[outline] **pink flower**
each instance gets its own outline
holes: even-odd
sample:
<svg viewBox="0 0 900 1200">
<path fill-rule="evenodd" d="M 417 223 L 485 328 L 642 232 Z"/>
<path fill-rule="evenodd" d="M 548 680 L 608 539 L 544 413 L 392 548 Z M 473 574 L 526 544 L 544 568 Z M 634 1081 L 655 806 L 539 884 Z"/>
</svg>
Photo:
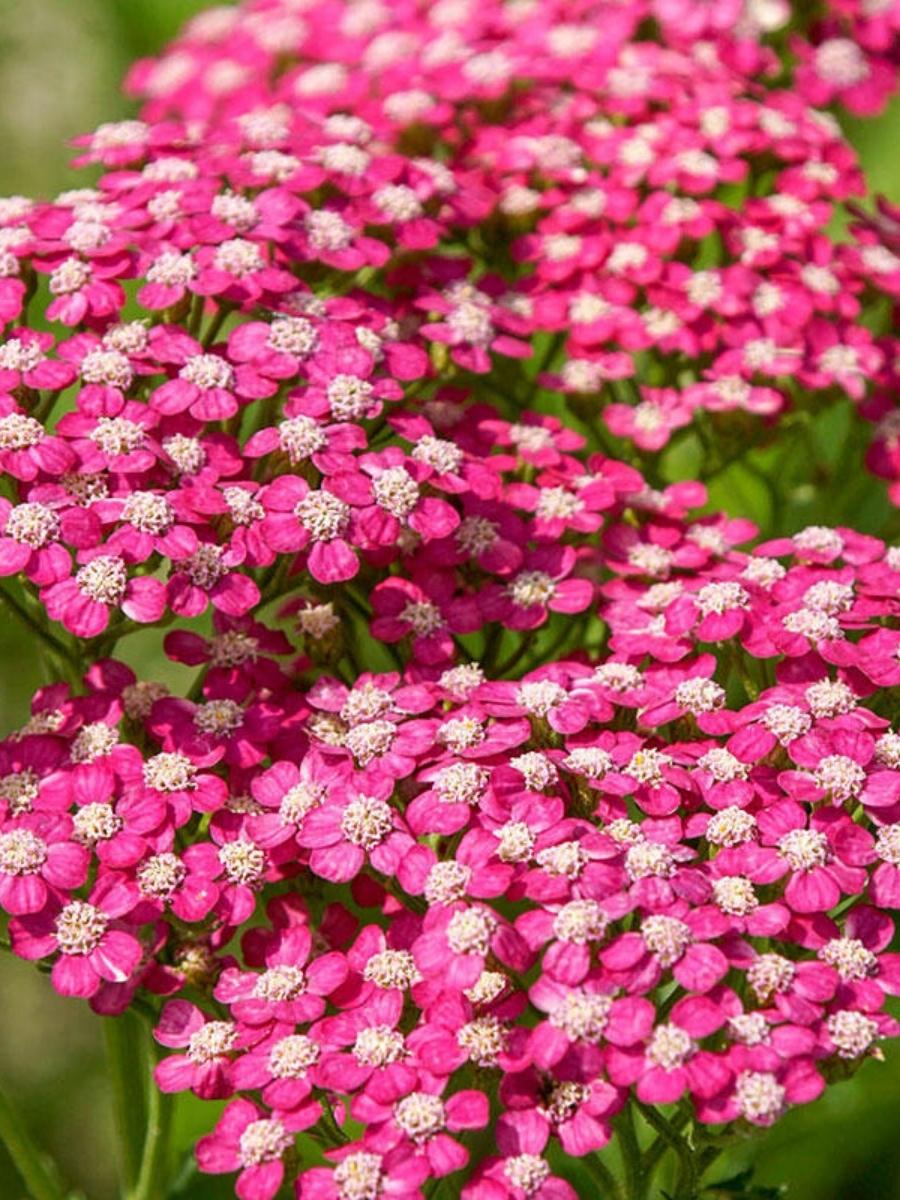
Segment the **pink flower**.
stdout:
<svg viewBox="0 0 900 1200">
<path fill-rule="evenodd" d="M 349 783 L 349 774 L 333 762 L 328 762 L 317 754 L 308 751 L 299 766 L 287 761 L 276 762 L 265 771 L 253 778 L 250 791 L 261 808 L 259 815 L 251 815 L 247 821 L 247 831 L 256 843 L 265 849 L 283 844 L 296 836 L 308 814 L 324 802 L 330 787 L 338 782 Z"/>
<path fill-rule="evenodd" d="M 118 806 L 118 811 L 136 832 L 151 832 L 171 822 L 179 829 L 189 821 L 193 812 L 212 812 L 224 805 L 228 792 L 228 784 L 221 778 L 202 769 L 217 762 L 222 754 L 217 750 L 202 751 L 193 746 L 190 754 L 179 749 L 148 755 L 147 760 L 126 764 L 124 772 L 125 794 Z"/>
<path fill-rule="evenodd" d="M 656 1024 L 644 1046 L 640 1048 L 609 1047 L 606 1055 L 607 1071 L 613 1082 L 623 1085 L 635 1084 L 637 1097 L 645 1103 L 660 1104 L 675 1102 L 687 1091 L 704 1101 L 727 1089 L 733 1078 L 726 1060 L 699 1047 L 702 1039 L 717 1031 L 724 1024 L 725 1016 L 715 1003 L 703 997 L 687 996 L 676 1004 L 666 1022 Z"/>
<path fill-rule="evenodd" d="M 474 632 L 482 626 L 477 600 L 471 597 L 454 595 L 454 581 L 452 575 L 434 573 L 420 583 L 414 579 L 390 578 L 376 585 L 371 597 L 373 617 L 369 627 L 372 635 L 389 644 L 409 638 L 414 657 L 428 667 L 451 662 L 455 651 L 454 635 Z"/>
<path fill-rule="evenodd" d="M 302 1033 L 286 1033 L 277 1026 L 271 1036 L 240 1056 L 233 1066 L 233 1076 L 236 1087 L 241 1090 L 259 1090 L 263 1100 L 269 1106 L 292 1111 L 303 1106 L 322 1075 L 317 1065 L 322 1051 L 318 1041 Z"/>
<path fill-rule="evenodd" d="M 576 552 L 570 547 L 553 546 L 535 550 L 526 555 L 521 569 L 504 586 L 490 585 L 483 594 L 483 611 L 487 619 L 502 622 L 507 628 L 522 631 L 539 627 L 548 619 L 548 611 L 568 614 L 581 612 L 588 608 L 594 595 L 594 586 L 588 579 L 570 577 L 577 563 Z"/>
<path fill-rule="evenodd" d="M 187 1001 L 177 1000 L 166 1003 L 154 1032 L 156 1041 L 170 1049 L 184 1049 L 186 1053 L 166 1056 L 155 1068 L 154 1077 L 162 1092 L 192 1091 L 203 1099 L 223 1099 L 234 1092 L 231 1076 L 232 1058 L 238 1047 L 246 1044 L 246 1033 L 242 1038 L 240 1029 L 230 1021 L 207 1019 L 201 1011 Z"/>
<path fill-rule="evenodd" d="M 794 912 L 825 912 L 835 907 L 844 895 L 858 895 L 866 886 L 865 869 L 851 860 L 864 856 L 871 843 L 871 837 L 843 813 L 832 810 L 822 810 L 810 816 L 807 828 L 807 816 L 802 806 L 790 800 L 769 806 L 757 816 L 757 821 L 763 844 L 774 843 L 777 855 L 782 861 L 779 871 L 783 874 L 790 873 L 783 897 Z"/>
<path fill-rule="evenodd" d="M 507 1111 L 502 1121 L 512 1127 L 530 1126 L 538 1121 L 546 1122 L 549 1134 L 557 1137 L 566 1153 L 576 1158 L 602 1149 L 612 1137 L 611 1119 L 622 1107 L 626 1099 L 621 1090 L 598 1078 L 589 1083 L 572 1080 L 543 1079 L 533 1068 L 528 1071 L 506 1075 L 501 1082 L 501 1095 Z"/>
<path fill-rule="evenodd" d="M 60 542 L 76 543 L 91 539 L 92 522 L 78 511 L 59 512 L 50 506 L 34 502 L 12 505 L 3 497 L 0 501 L 0 520 L 4 531 L 0 539 L 0 574 L 7 576 L 23 571 L 33 583 L 42 586 L 62 580 L 71 572 L 70 554 Z"/>
<path fill-rule="evenodd" d="M 644 399 L 634 407 L 621 404 L 607 404 L 603 411 L 603 418 L 612 433 L 630 439 L 643 450 L 657 451 L 667 444 L 674 431 L 689 424 L 692 418 L 692 406 L 686 394 L 680 393 L 675 389 L 661 389 L 643 388 Z"/>
<path fill-rule="evenodd" d="M 396 990 L 374 992 L 364 1003 L 324 1020 L 317 1028 L 323 1051 L 319 1076 L 323 1086 L 342 1087 L 355 1093 L 371 1079 L 381 1080 L 389 1074 L 391 1088 L 401 1095 L 411 1092 L 417 1083 L 418 1073 L 410 1061 L 404 1036 L 397 1027 L 403 1007 L 402 995 Z"/>
<path fill-rule="evenodd" d="M 462 1192 L 463 1200 L 529 1200 L 534 1196 L 539 1200 L 576 1200 L 576 1194 L 571 1185 L 554 1175 L 549 1164 L 542 1156 L 549 1140 L 549 1126 L 534 1113 L 518 1119 L 504 1119 L 497 1123 L 497 1145 L 503 1157 L 483 1159 L 477 1170 L 474 1179 L 466 1184 Z"/>
<path fill-rule="evenodd" d="M 311 575 L 320 583 L 344 582 L 355 577 L 360 567 L 354 546 L 358 541 L 358 512 L 326 486 L 312 490 L 304 480 L 295 476 L 281 475 L 266 490 L 265 505 L 268 514 L 262 524 L 262 533 L 273 549 L 280 553 L 307 550 L 306 565 Z"/>
<path fill-rule="evenodd" d="M 46 353 L 54 344 L 54 335 L 27 329 L 11 329 L 5 336 L 4 344 L 0 350 L 0 390 L 7 394 L 12 393 L 19 387 L 37 390 L 61 391 L 73 382 L 76 372 L 67 362 L 51 359 Z"/>
<path fill-rule="evenodd" d="M 395 1101 L 386 1088 L 383 1100 L 377 1100 L 368 1092 L 364 1092 L 353 1107 L 355 1114 L 367 1122 L 365 1143 L 380 1152 L 389 1151 L 399 1144 L 405 1144 L 426 1157 L 432 1177 L 441 1178 L 465 1167 L 469 1160 L 469 1152 L 452 1134 L 481 1128 L 487 1124 L 489 1113 L 488 1097 L 482 1092 L 474 1090 L 458 1090 L 446 1099 L 440 1097 L 445 1083 L 430 1076 L 424 1078 L 418 1088 L 406 1091 Z"/>
<path fill-rule="evenodd" d="M 393 779 L 372 774 L 365 781 L 366 792 L 349 792 L 342 798 L 331 798 L 308 814 L 297 837 L 298 844 L 311 850 L 309 866 L 314 873 L 333 882 L 347 882 L 356 876 L 368 861 L 377 871 L 392 876 L 401 865 L 404 855 L 412 848 L 413 842 L 397 813 L 388 802 L 393 790 Z"/>
<path fill-rule="evenodd" d="M 417 966 L 425 977 L 441 976 L 455 988 L 471 987 L 478 979 L 484 969 L 487 958 L 492 954 L 502 963 L 521 971 L 527 970 L 533 958 L 525 942 L 512 926 L 483 904 L 468 905 L 457 902 L 443 907 L 430 909 L 426 915 L 421 936 L 413 943 L 412 950 Z"/>
<path fill-rule="evenodd" d="M 319 1117 L 319 1105 L 313 1104 L 288 1112 L 276 1111 L 270 1114 L 244 1098 L 229 1103 L 212 1134 L 202 1137 L 197 1144 L 196 1153 L 201 1172 L 217 1174 L 239 1172 L 234 1191 L 239 1200 L 272 1200 L 281 1186 L 285 1174 L 284 1156 L 294 1145 L 296 1133 L 311 1126 Z"/>
<path fill-rule="evenodd" d="M 75 453 L 63 439 L 47 433 L 42 424 L 33 417 L 22 412 L 5 402 L 0 409 L 4 413 L 0 418 L 0 466 L 15 478 L 26 481 L 34 480 L 42 470 L 53 476 L 59 476 L 72 467 L 76 460 Z"/>
<path fill-rule="evenodd" d="M 142 624 L 151 624 L 159 620 L 165 609 L 165 587 L 159 580 L 144 576 L 129 578 L 125 562 L 120 557 L 95 551 L 73 576 L 44 588 L 41 597 L 49 616 L 62 622 L 66 629 L 80 637 L 92 637 L 103 632 L 109 624 L 111 608 L 119 609 L 130 619 Z"/>
<path fill-rule="evenodd" d="M 231 617 L 242 617 L 259 602 L 260 594 L 257 585 L 249 576 L 233 569 L 242 563 L 242 554 L 230 545 L 219 545 L 212 541 L 204 540 L 188 558 L 173 565 L 166 588 L 168 605 L 181 616 L 196 616 L 204 612 L 210 603 L 219 611 Z"/>
<path fill-rule="evenodd" d="M 399 1147 L 385 1156 L 363 1148 L 359 1143 L 352 1143 L 328 1154 L 335 1164 L 333 1168 L 317 1167 L 306 1169 L 297 1181 L 297 1195 L 300 1200 L 345 1200 L 351 1187 L 365 1186 L 370 1189 L 379 1189 L 381 1193 L 392 1200 L 420 1200 L 422 1194 L 421 1187 L 430 1175 L 429 1163 L 424 1156 L 410 1155 L 407 1146 Z"/>
<path fill-rule="evenodd" d="M 16 916 L 41 912 L 51 899 L 65 900 L 67 893 L 81 886 L 86 880 L 90 856 L 85 847 L 72 842 L 71 822 L 64 815 L 36 812 L 28 813 L 0 825 L 0 905 L 9 913 Z"/>
<path fill-rule="evenodd" d="M 39 912 L 14 918 L 10 925 L 10 937 L 14 952 L 23 958 L 34 960 L 56 956 L 51 971 L 51 981 L 60 995 L 90 997 L 100 989 L 104 980 L 115 983 L 125 983 L 137 967 L 142 957 L 142 947 L 134 934 L 118 924 L 118 919 L 126 916 L 134 905 L 130 890 L 100 879 L 86 900 L 63 900 L 55 898 Z"/>
<path fill-rule="evenodd" d="M 775 1123 L 792 1105 L 810 1103 L 821 1095 L 825 1087 L 825 1081 L 815 1068 L 811 1059 L 798 1058 L 786 1064 L 776 1066 L 739 1046 L 732 1058 L 734 1080 L 731 1092 L 702 1101 L 697 1108 L 699 1120 L 715 1124 L 742 1119 L 758 1126 L 767 1127 Z"/>
<path fill-rule="evenodd" d="M 292 1026 L 318 1019 L 325 1010 L 325 997 L 338 989 L 347 977 L 347 965 L 343 955 L 329 952 L 308 961 L 312 946 L 311 931 L 303 924 L 293 924 L 275 933 L 268 933 L 248 956 L 253 965 L 264 967 L 262 971 L 242 971 L 234 966 L 224 970 L 215 989 L 216 999 L 229 1007 L 235 1019 L 243 1024 L 268 1029 L 273 1022 Z"/>
</svg>

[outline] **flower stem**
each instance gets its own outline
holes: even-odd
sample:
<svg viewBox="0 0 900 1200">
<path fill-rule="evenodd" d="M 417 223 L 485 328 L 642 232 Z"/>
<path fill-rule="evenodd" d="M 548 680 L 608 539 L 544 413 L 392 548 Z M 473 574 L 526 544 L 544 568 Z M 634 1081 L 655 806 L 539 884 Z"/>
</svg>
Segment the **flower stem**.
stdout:
<svg viewBox="0 0 900 1200">
<path fill-rule="evenodd" d="M 679 1169 L 678 1178 L 673 1200 L 694 1200 L 701 1177 L 712 1159 L 706 1158 L 690 1145 L 687 1139 L 653 1106 L 640 1104 L 639 1110 L 644 1118 L 657 1132 L 677 1156 Z"/>
<path fill-rule="evenodd" d="M 597 1154 L 587 1154 L 581 1159 L 598 1184 L 598 1194 L 601 1200 L 617 1200 L 622 1194 L 622 1187 L 609 1169 Z"/>
<path fill-rule="evenodd" d="M 0 1088 L 0 1138 L 27 1189 L 30 1200 L 64 1200 L 67 1193 L 55 1163 L 40 1148 L 33 1140 L 14 1105 Z"/>
<path fill-rule="evenodd" d="M 623 1191 L 628 1200 L 642 1200 L 645 1195 L 644 1173 L 640 1148 L 634 1124 L 633 1108 L 628 1103 L 616 1120 L 616 1131 L 623 1160 L 625 1175 Z"/>
<path fill-rule="evenodd" d="M 154 1081 L 153 1069 L 157 1057 L 144 1029 L 142 1032 L 147 1054 L 146 1083 L 146 1128 L 139 1171 L 134 1189 L 128 1200 L 163 1200 L 167 1193 L 169 1161 L 169 1135 L 171 1128 L 174 1104 L 174 1098 L 161 1092 Z"/>
<path fill-rule="evenodd" d="M 119 1146 L 119 1163 L 123 1196 L 134 1196 L 142 1165 L 147 1117 L 145 1099 L 146 1060 L 142 1045 L 145 1034 L 138 1018 L 126 1012 L 120 1016 L 103 1020 L 109 1075 L 113 1093 L 114 1116 Z"/>
<path fill-rule="evenodd" d="M 78 668 L 77 659 L 70 649 L 39 623 L 14 597 L 8 589 L 0 587 L 0 598 L 22 623 L 34 633 L 54 655 L 73 667 Z"/>
</svg>

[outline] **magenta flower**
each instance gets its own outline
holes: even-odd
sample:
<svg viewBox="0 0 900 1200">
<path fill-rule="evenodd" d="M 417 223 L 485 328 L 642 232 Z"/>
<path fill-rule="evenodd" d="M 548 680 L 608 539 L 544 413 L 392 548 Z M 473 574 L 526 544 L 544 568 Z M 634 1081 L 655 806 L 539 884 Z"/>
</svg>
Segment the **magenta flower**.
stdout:
<svg viewBox="0 0 900 1200">
<path fill-rule="evenodd" d="M 767 1061 L 759 1062 L 760 1056 L 738 1047 L 741 1052 L 732 1056 L 733 1089 L 728 1093 L 705 1100 L 698 1105 L 698 1119 L 715 1124 L 742 1119 L 761 1127 L 771 1126 L 791 1105 L 809 1103 L 821 1096 L 826 1082 L 817 1071 L 811 1059 L 798 1058 L 786 1064 L 774 1065 Z"/>
<path fill-rule="evenodd" d="M 254 459 L 269 455 L 283 455 L 292 466 L 308 461 L 324 474 L 328 475 L 350 469 L 352 452 L 365 448 L 366 442 L 364 431 L 357 425 L 349 422 L 328 424 L 313 417 L 300 414 L 281 421 L 277 427 L 267 427 L 252 435 L 243 448 L 246 458 Z"/>
<path fill-rule="evenodd" d="M 73 576 L 44 588 L 40 596 L 50 617 L 59 621 L 71 632 L 80 637 L 92 637 L 103 632 L 109 624 L 111 608 L 118 609 L 132 620 L 142 624 L 151 624 L 159 620 L 165 609 L 165 587 L 159 580 L 146 576 L 129 577 L 124 559 L 116 555 L 108 555 L 99 550 L 91 554 Z"/>
<path fill-rule="evenodd" d="M 4 533 L 0 537 L 0 574 L 7 576 L 23 571 L 32 582 L 40 587 L 63 580 L 71 571 L 71 561 L 69 553 L 61 543 L 77 544 L 90 539 L 91 521 L 77 511 L 61 512 L 45 504 L 34 502 L 12 505 L 5 498 L 0 500 L 0 519 Z"/>
<path fill-rule="evenodd" d="M 299 767 L 293 763 L 284 761 L 276 762 L 264 772 L 255 776 L 251 784 L 251 793 L 262 811 L 247 818 L 246 826 L 248 833 L 258 845 L 266 849 L 280 845 L 292 839 L 302 827 L 306 816 L 325 801 L 329 788 L 338 782 L 349 783 L 349 773 L 341 770 L 340 766 L 310 752 L 305 755 Z"/>
<path fill-rule="evenodd" d="M 427 1159 L 432 1177 L 441 1178 L 465 1167 L 469 1160 L 469 1152 L 451 1134 L 482 1128 L 487 1124 L 489 1113 L 488 1097 L 482 1092 L 470 1089 L 458 1090 L 445 1099 L 441 1097 L 446 1081 L 425 1075 L 411 1091 L 398 1077 L 385 1078 L 377 1099 L 372 1088 L 361 1093 L 352 1107 L 353 1115 L 367 1123 L 365 1144 L 379 1152 L 389 1152 L 402 1144 Z"/>
<path fill-rule="evenodd" d="M 878 760 L 875 755 L 875 739 L 869 731 L 842 727 L 835 722 L 833 730 L 814 730 L 792 741 L 789 750 L 792 760 L 804 770 L 782 772 L 779 779 L 786 791 L 798 800 L 818 800 L 828 796 L 833 804 L 841 805 L 856 799 L 873 808 L 888 808 L 900 800 L 900 773 Z"/>
<path fill-rule="evenodd" d="M 900 986 L 891 910 L 900 900 L 900 737 L 891 726 L 891 691 L 900 681 L 900 550 L 846 525 L 785 529 L 784 497 L 811 502 L 812 454 L 838 431 L 846 453 L 827 455 L 838 520 L 859 504 L 859 455 L 891 499 L 900 496 L 897 349 L 891 318 L 900 290 L 900 209 L 868 197 L 855 151 L 823 104 L 873 112 L 888 98 L 900 24 L 882 5 L 833 0 L 807 21 L 784 0 L 659 0 L 599 6 L 265 2 L 201 12 L 173 45 L 131 72 L 143 112 L 78 140 L 100 178 L 45 202 L 0 198 L 0 573 L 8 606 L 45 645 L 52 673 L 20 725 L 0 740 L 0 893 L 14 953 L 46 961 L 57 988 L 111 1017 L 136 1005 L 157 1011 L 158 1087 L 220 1102 L 220 1123 L 196 1148 L 202 1171 L 236 1174 L 239 1200 L 416 1200 L 441 1188 L 467 1200 L 575 1200 L 570 1160 L 604 1149 L 628 1106 L 682 1104 L 670 1137 L 688 1140 L 683 1119 L 763 1129 L 859 1065 L 900 1029 L 885 1009 Z M 149 625 L 168 660 L 150 678 L 123 662 L 146 665 Z"/>
<path fill-rule="evenodd" d="M 570 577 L 577 563 L 576 552 L 570 547 L 555 546 L 538 549 L 526 555 L 521 569 L 503 586 L 490 584 L 483 594 L 482 601 L 484 615 L 488 619 L 502 622 L 507 628 L 520 631 L 536 628 L 546 621 L 550 612 L 571 614 L 581 612 L 590 606 L 594 593 L 594 585 L 586 578 Z"/>
<path fill-rule="evenodd" d="M 371 634 L 387 644 L 409 639 L 414 657 L 426 666 L 435 666 L 452 662 L 455 649 L 454 635 L 474 632 L 481 627 L 481 615 L 475 597 L 455 596 L 453 576 L 435 573 L 420 582 L 414 579 L 390 578 L 378 584 L 372 593 L 371 600 L 374 615 L 370 625 Z"/>
<path fill-rule="evenodd" d="M 174 612 L 184 616 L 196 616 L 204 612 L 210 603 L 219 611 L 231 617 L 242 617 L 258 603 L 260 595 L 257 585 L 250 577 L 234 569 L 241 564 L 242 554 L 230 545 L 223 546 L 204 539 L 191 555 L 184 560 L 173 564 L 166 590 L 168 603 Z"/>
<path fill-rule="evenodd" d="M 181 750 L 171 750 L 149 755 L 145 760 L 126 764 L 124 770 L 125 796 L 118 804 L 118 810 L 135 832 L 151 832 L 171 822 L 179 829 L 189 821 L 193 812 L 212 812 L 223 806 L 228 795 L 228 787 L 225 779 L 203 770 L 221 759 L 219 750 L 201 751 L 195 747 L 190 755 Z"/>
<path fill-rule="evenodd" d="M 224 970 L 215 989 L 216 998 L 231 1009 L 234 1019 L 245 1025 L 267 1028 L 274 1022 L 291 1026 L 316 1020 L 325 1010 L 325 997 L 336 991 L 346 981 L 347 962 L 339 953 L 328 953 L 309 960 L 312 944 L 311 932 L 304 924 L 293 924 L 266 939 L 254 965 L 263 966 L 263 971 L 242 971 L 234 966 Z"/>
<path fill-rule="evenodd" d="M 483 904 L 467 905 L 458 903 L 430 909 L 426 915 L 421 936 L 413 943 L 412 950 L 416 965 L 425 977 L 440 975 L 457 988 L 469 987 L 476 983 L 485 967 L 486 960 L 492 953 L 500 962 L 520 971 L 527 970 L 533 958 L 525 941 L 512 927 Z"/>
<path fill-rule="evenodd" d="M 212 910 L 227 926 L 237 926 L 248 920 L 256 908 L 256 894 L 266 878 L 271 878 L 275 874 L 270 859 L 264 851 L 242 832 L 228 838 L 213 827 L 214 842 L 197 842 L 185 849 L 183 859 L 186 868 L 199 881 L 204 892 L 216 896 Z"/>
<path fill-rule="evenodd" d="M 535 1070 L 506 1075 L 500 1086 L 507 1112 L 503 1119 L 504 1125 L 516 1129 L 529 1128 L 539 1122 L 546 1122 L 548 1134 L 557 1138 L 567 1154 L 577 1157 L 602 1149 L 612 1137 L 611 1119 L 623 1105 L 625 1097 L 622 1091 L 599 1079 L 586 1084 L 573 1080 L 542 1080 Z"/>
<path fill-rule="evenodd" d="M 837 982 L 836 996 L 840 1001 L 853 1007 L 876 1010 L 882 1006 L 885 995 L 895 995 L 900 984 L 900 954 L 886 951 L 894 935 L 894 923 L 888 915 L 866 905 L 857 905 L 850 911 L 842 928 L 834 921 L 822 915 L 796 919 L 796 941 L 815 950 L 818 962 L 832 972 Z"/>
<path fill-rule="evenodd" d="M 871 845 L 871 837 L 842 812 L 826 809 L 813 814 L 807 825 L 807 816 L 802 806 L 790 800 L 770 806 L 758 815 L 757 822 L 763 844 L 774 844 L 775 853 L 781 861 L 780 876 L 790 873 L 784 892 L 785 901 L 796 912 L 825 912 L 835 907 L 843 895 L 858 895 L 866 886 L 866 872 L 859 862 Z"/>
<path fill-rule="evenodd" d="M 264 748 L 276 734 L 287 715 L 286 710 L 261 701 L 245 705 L 234 699 L 228 688 L 217 691 L 209 684 L 206 689 L 207 699 L 197 704 L 165 696 L 156 702 L 147 721 L 148 728 L 161 743 L 165 753 L 183 752 L 193 759 L 209 762 L 223 760 L 228 763 L 243 767 L 253 766 L 265 757 Z"/>
<path fill-rule="evenodd" d="M 77 372 L 66 362 L 50 358 L 47 353 L 54 345 L 55 340 L 52 334 L 39 332 L 29 329 L 13 329 L 8 332 L 0 352 L 0 389 L 8 395 L 20 387 L 36 390 L 62 391 L 74 381 Z"/>
<path fill-rule="evenodd" d="M 607 1071 L 612 1081 L 621 1085 L 635 1084 L 637 1097 L 648 1104 L 673 1103 L 686 1092 L 707 1100 L 725 1090 L 733 1077 L 725 1059 L 699 1047 L 702 1040 L 724 1025 L 725 1015 L 715 1003 L 702 997 L 687 996 L 676 1004 L 667 1022 L 656 1024 L 644 1046 L 640 1048 L 609 1047 L 606 1054 Z"/>
<path fill-rule="evenodd" d="M 156 1041 L 170 1049 L 184 1049 L 186 1053 L 170 1055 L 163 1059 L 154 1070 L 154 1077 L 162 1092 L 175 1092 L 189 1090 L 204 1099 L 221 1099 L 233 1095 L 234 1087 L 231 1080 L 232 1057 L 239 1047 L 246 1044 L 246 1033 L 242 1038 L 240 1029 L 230 1021 L 208 1020 L 198 1008 L 186 1001 L 178 1000 L 166 1003 L 154 1032 Z"/>
<path fill-rule="evenodd" d="M 76 460 L 75 452 L 62 438 L 48 434 L 42 424 L 34 418 L 14 408 L 12 404 L 3 402 L 0 407 L 0 460 L 3 470 L 19 480 L 32 481 L 42 472 L 58 477 L 72 467 Z"/>
<path fill-rule="evenodd" d="M 360 1143 L 351 1143 L 338 1150 L 330 1152 L 329 1156 L 335 1163 L 334 1167 L 316 1167 L 305 1170 L 297 1182 L 297 1193 L 299 1200 L 342 1200 L 364 1187 L 370 1191 L 377 1189 L 394 1200 L 419 1200 L 422 1194 L 420 1188 L 430 1174 L 430 1165 L 424 1156 L 410 1155 L 406 1146 L 399 1147 L 385 1156 L 360 1147 Z"/>
<path fill-rule="evenodd" d="M 279 553 L 307 550 L 306 565 L 312 577 L 321 583 L 345 582 L 358 574 L 359 562 L 354 546 L 358 539 L 358 514 L 352 506 L 326 487 L 312 490 L 304 480 L 295 476 L 284 475 L 278 477 L 267 489 L 265 499 L 267 515 L 262 524 L 262 532 L 271 547 Z"/>
<path fill-rule="evenodd" d="M 72 824 L 61 814 L 35 812 L 23 814 L 0 825 L 0 906 L 13 916 L 40 913 L 52 898 L 63 902 L 69 893 L 86 882 L 90 856 L 86 848 L 72 841 Z"/>
<path fill-rule="evenodd" d="M 212 1134 L 201 1137 L 196 1148 L 197 1160 L 201 1171 L 215 1174 L 239 1172 L 234 1191 L 239 1200 L 272 1200 L 281 1186 L 285 1171 L 283 1157 L 294 1145 L 296 1133 L 313 1125 L 319 1116 L 318 1105 L 313 1104 L 287 1112 L 277 1110 L 270 1114 L 244 1098 L 229 1103 Z"/>
<path fill-rule="evenodd" d="M 543 1156 L 549 1137 L 548 1125 L 535 1114 L 531 1119 L 513 1120 L 501 1120 L 497 1126 L 497 1144 L 503 1158 L 487 1158 L 480 1164 L 473 1180 L 467 1183 L 462 1192 L 463 1200 L 525 1200 L 535 1197 L 539 1200 L 576 1200 L 576 1193 L 570 1184 L 553 1174 L 550 1165 Z"/>
<path fill-rule="evenodd" d="M 412 848 L 413 842 L 398 815 L 388 802 L 393 791 L 393 779 L 368 773 L 365 781 L 366 793 L 349 790 L 344 798 L 328 800 L 308 814 L 297 837 L 298 844 L 310 850 L 309 866 L 314 873 L 333 882 L 346 882 L 356 876 L 368 861 L 381 874 L 393 875 L 400 866 L 404 855 Z"/>
<path fill-rule="evenodd" d="M 273 656 L 284 656 L 291 652 L 290 644 L 283 634 L 247 617 L 233 618 L 216 611 L 213 615 L 214 632 L 209 639 L 188 631 L 174 631 L 165 637 L 164 648 L 169 659 L 191 666 L 209 664 L 207 678 L 212 694 L 229 694 L 226 690 L 239 682 L 277 689 L 283 677 Z"/>
<path fill-rule="evenodd" d="M 24 958 L 34 960 L 55 956 L 51 972 L 51 983 L 61 995 L 87 997 L 96 995 L 104 982 L 125 983 L 138 966 L 142 956 L 141 944 L 133 933 L 119 924 L 119 919 L 127 916 L 133 906 L 131 891 L 110 881 L 99 880 L 86 900 L 63 900 L 55 898 L 39 912 L 16 917 L 10 924 L 10 937 L 15 953 Z M 77 875 L 81 866 L 75 867 L 74 858 L 72 864 Z"/>
<path fill-rule="evenodd" d="M 237 1088 L 241 1090 L 259 1090 L 264 1102 L 274 1107 L 292 1111 L 305 1106 L 307 1099 L 322 1075 L 317 1065 L 321 1054 L 321 1047 L 316 1040 L 302 1033 L 284 1033 L 277 1029 L 271 1036 L 243 1054 L 233 1065 L 233 1077 Z"/>
</svg>

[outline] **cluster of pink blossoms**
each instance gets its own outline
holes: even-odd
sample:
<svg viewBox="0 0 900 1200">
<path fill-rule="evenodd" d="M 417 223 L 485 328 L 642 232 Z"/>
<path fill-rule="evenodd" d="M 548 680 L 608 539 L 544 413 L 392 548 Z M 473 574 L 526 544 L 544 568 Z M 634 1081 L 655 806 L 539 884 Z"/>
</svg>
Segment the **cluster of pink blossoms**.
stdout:
<svg viewBox="0 0 900 1200">
<path fill-rule="evenodd" d="M 824 231 L 865 183 L 837 121 L 815 104 L 876 113 L 896 86 L 898 4 L 839 0 L 802 37 L 803 7 L 781 0 L 257 1 L 204 13 L 162 57 L 133 70 L 145 118 L 103 126 L 79 143 L 99 182 L 46 202 L 0 199 L 0 575 L 0 598 L 40 639 L 55 680 L 35 695 L 30 720 L 0 743 L 0 897 L 13 953 L 46 964 L 55 987 L 110 1017 L 133 1007 L 154 1013 L 158 1088 L 229 1103 L 196 1152 L 201 1171 L 236 1174 L 239 1200 L 269 1200 L 293 1182 L 298 1200 L 415 1200 L 448 1185 L 466 1200 L 571 1200 L 566 1163 L 595 1157 L 636 1107 L 669 1144 L 686 1124 L 766 1127 L 871 1056 L 899 1029 L 884 1005 L 900 988 L 890 915 L 900 902 L 900 549 L 848 528 L 811 527 L 758 545 L 751 521 L 710 511 L 702 482 L 664 483 L 656 452 L 694 422 L 719 464 L 838 403 L 878 423 L 867 461 L 900 501 L 897 340 L 891 324 L 900 292 L 900 219 L 890 205 L 853 213 L 846 241 Z M 134 674 L 128 637 L 152 626 L 184 693 Z"/>
</svg>

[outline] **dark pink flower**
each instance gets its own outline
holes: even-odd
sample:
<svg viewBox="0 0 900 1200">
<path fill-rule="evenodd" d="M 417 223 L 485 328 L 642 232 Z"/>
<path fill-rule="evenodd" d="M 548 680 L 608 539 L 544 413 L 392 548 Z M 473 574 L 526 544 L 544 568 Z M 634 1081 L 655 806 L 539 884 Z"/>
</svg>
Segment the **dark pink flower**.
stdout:
<svg viewBox="0 0 900 1200">
<path fill-rule="evenodd" d="M 110 622 L 110 609 L 118 609 L 132 620 L 142 624 L 152 624 L 160 618 L 165 610 L 165 585 L 150 576 L 129 577 L 125 562 L 120 556 L 104 554 L 101 549 L 92 553 L 73 576 L 44 588 L 40 595 L 49 615 L 79 637 L 92 637 L 103 632 Z"/>
<path fill-rule="evenodd" d="M 313 1103 L 285 1113 L 279 1110 L 269 1113 L 244 1098 L 229 1103 L 214 1132 L 201 1138 L 195 1148 L 200 1171 L 216 1174 L 238 1172 L 235 1193 L 240 1200 L 273 1200 L 284 1179 L 284 1156 L 294 1145 L 296 1133 L 313 1125 L 319 1117 L 319 1106 Z"/>
<path fill-rule="evenodd" d="M 39 912 L 15 918 L 10 924 L 10 937 L 14 952 L 23 958 L 34 960 L 55 956 L 51 972 L 51 982 L 61 995 L 92 997 L 104 982 L 125 983 L 137 967 L 142 957 L 142 946 L 132 931 L 121 926 L 119 919 L 127 916 L 133 906 L 133 898 L 129 889 L 100 879 L 86 900 L 74 899 L 65 901 L 55 898 Z"/>
<path fill-rule="evenodd" d="M 90 855 L 85 847 L 73 842 L 71 822 L 61 814 L 36 812 L 23 814 L 0 825 L 0 906 L 14 916 L 41 912 L 52 897 L 64 901 L 68 894 L 86 881 Z"/>
</svg>

